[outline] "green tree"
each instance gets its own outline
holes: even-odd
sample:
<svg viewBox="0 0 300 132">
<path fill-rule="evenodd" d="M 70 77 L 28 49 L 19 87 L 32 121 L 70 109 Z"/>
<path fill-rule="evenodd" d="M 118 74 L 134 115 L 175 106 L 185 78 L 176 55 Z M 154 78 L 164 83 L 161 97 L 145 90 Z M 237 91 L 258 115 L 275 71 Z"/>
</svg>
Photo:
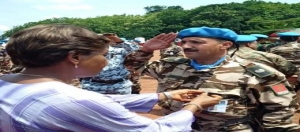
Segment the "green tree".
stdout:
<svg viewBox="0 0 300 132">
<path fill-rule="evenodd" d="M 159 12 L 166 9 L 168 7 L 164 6 L 157 5 L 153 6 L 148 6 L 143 8 L 146 10 L 146 14 L 154 13 Z"/>
<path fill-rule="evenodd" d="M 102 33 L 109 32 L 116 33 L 120 36 L 130 39 L 137 37 L 144 37 L 149 38 L 160 33 L 174 32 L 179 31 L 185 28 L 202 26 L 230 28 L 240 34 L 255 33 L 267 33 L 281 29 L 300 28 L 300 3 L 290 4 L 275 2 L 267 2 L 260 0 L 248 0 L 242 3 L 212 4 L 213 5 L 202 6 L 189 10 L 185 10 L 180 6 L 169 6 L 157 5 L 145 7 L 146 13 L 145 15 L 126 15 L 100 16 L 93 18 L 88 18 L 84 19 L 78 18 L 58 18 L 48 19 L 36 22 L 31 22 L 16 26 L 4 33 L 2 37 L 8 37 L 15 32 L 23 29 L 29 27 L 40 24 L 62 23 L 63 24 L 72 24 L 85 27 L 97 33 Z"/>
</svg>

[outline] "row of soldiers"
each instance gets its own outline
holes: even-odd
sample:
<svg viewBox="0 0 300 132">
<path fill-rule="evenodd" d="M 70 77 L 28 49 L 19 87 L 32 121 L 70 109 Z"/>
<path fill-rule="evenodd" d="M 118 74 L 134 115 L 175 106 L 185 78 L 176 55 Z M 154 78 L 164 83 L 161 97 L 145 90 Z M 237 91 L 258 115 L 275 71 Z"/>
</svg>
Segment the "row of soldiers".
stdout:
<svg viewBox="0 0 300 132">
<path fill-rule="evenodd" d="M 300 34 L 295 32 L 284 32 L 282 33 L 278 33 L 278 37 L 268 37 L 267 35 L 261 34 L 239 35 L 239 36 L 236 42 L 239 46 L 233 46 L 229 48 L 228 55 L 234 56 L 256 62 L 261 63 L 274 68 L 284 74 L 290 83 L 297 93 L 300 98 L 300 90 L 299 92 L 300 87 L 299 83 L 300 79 L 299 74 L 300 76 Z M 177 46 L 173 44 L 170 48 L 162 50 L 161 54 L 162 58 L 171 57 L 183 57 L 183 54 L 181 54 L 182 49 Z M 298 97 L 298 102 L 300 103 L 300 99 Z M 169 54 L 171 53 L 177 53 L 175 54 Z M 235 49 L 238 48 L 238 50 Z M 300 124 L 300 118 L 299 121 Z M 179 45 L 181 44 L 176 44 Z"/>
<path fill-rule="evenodd" d="M 279 37 L 268 37 L 267 35 L 261 34 L 240 35 L 236 43 L 238 43 L 239 49 L 235 50 L 237 47 L 235 46 L 231 47 L 227 54 L 231 55 L 235 54 L 234 55 L 241 58 L 261 63 L 265 64 L 274 68 L 286 75 L 286 77 L 291 80 L 292 84 L 296 85 L 294 80 L 298 77 L 299 65 L 300 55 L 298 55 L 299 50 L 297 46 L 292 45 L 297 45 L 300 41 L 299 33 L 291 32 L 285 32 L 283 33 L 279 33 Z M 179 41 L 175 42 L 176 43 L 172 43 L 170 47 L 165 49 L 160 50 L 161 59 L 169 57 L 184 57 L 182 50 L 181 45 Z"/>
</svg>

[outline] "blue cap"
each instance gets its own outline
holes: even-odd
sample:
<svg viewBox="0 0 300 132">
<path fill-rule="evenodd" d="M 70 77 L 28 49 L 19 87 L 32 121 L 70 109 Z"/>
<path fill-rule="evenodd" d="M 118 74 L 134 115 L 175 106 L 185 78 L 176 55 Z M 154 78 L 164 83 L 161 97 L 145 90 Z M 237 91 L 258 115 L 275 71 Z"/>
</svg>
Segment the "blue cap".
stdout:
<svg viewBox="0 0 300 132">
<path fill-rule="evenodd" d="M 249 34 L 252 36 L 259 38 L 268 38 L 268 36 L 263 34 Z"/>
<path fill-rule="evenodd" d="M 141 43 L 140 42 L 142 41 L 138 40 L 133 40 L 133 42 Z"/>
<path fill-rule="evenodd" d="M 215 38 L 220 39 L 233 41 L 235 42 L 237 38 L 237 34 L 233 31 L 229 29 L 223 28 L 219 28 L 201 27 L 193 27 L 195 28 L 190 28 L 182 30 L 178 33 L 178 38 L 183 39 L 181 38 L 190 37 L 200 37 Z"/>
<path fill-rule="evenodd" d="M 280 37 L 287 37 L 300 36 L 300 34 L 295 32 L 280 32 L 282 33 L 278 33 L 276 34 Z"/>
<path fill-rule="evenodd" d="M 257 37 L 256 37 L 249 35 L 238 35 L 238 37 L 236 41 L 237 42 L 252 42 L 257 40 Z"/>
<path fill-rule="evenodd" d="M 125 38 L 120 38 L 121 40 L 126 41 L 128 40 Z"/>
</svg>

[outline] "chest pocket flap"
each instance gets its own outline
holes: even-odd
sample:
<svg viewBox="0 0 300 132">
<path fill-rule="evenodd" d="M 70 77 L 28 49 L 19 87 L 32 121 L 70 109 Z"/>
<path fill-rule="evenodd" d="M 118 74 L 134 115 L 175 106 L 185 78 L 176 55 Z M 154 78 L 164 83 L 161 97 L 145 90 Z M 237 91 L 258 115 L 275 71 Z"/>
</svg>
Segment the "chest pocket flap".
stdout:
<svg viewBox="0 0 300 132">
<path fill-rule="evenodd" d="M 177 66 L 176 66 L 173 71 L 166 73 L 165 77 L 161 80 L 159 80 L 159 86 L 162 87 L 163 87 L 169 90 L 179 89 L 179 88 L 183 83 L 185 80 L 190 74 L 190 72 L 186 70 L 189 66 L 185 64 L 181 64 Z"/>
</svg>

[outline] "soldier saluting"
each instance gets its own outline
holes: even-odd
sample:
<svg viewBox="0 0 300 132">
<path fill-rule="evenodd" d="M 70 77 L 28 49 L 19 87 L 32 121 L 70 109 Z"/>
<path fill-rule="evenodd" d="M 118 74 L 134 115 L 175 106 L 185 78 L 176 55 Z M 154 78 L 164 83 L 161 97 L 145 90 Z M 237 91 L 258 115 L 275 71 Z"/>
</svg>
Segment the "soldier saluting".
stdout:
<svg viewBox="0 0 300 132">
<path fill-rule="evenodd" d="M 232 30 L 221 28 L 198 27 L 181 30 L 177 35 L 182 41 L 182 48 L 187 58 L 168 58 L 158 61 L 148 62 L 152 55 L 154 50 L 165 48 L 168 43 L 162 45 L 158 43 L 149 45 L 145 44 L 141 49 L 127 56 L 125 65 L 129 68 L 133 68 L 144 74 L 151 76 L 157 79 L 159 83 L 157 91 L 166 91 L 185 88 L 194 89 L 201 89 L 209 93 L 221 95 L 223 99 L 218 105 L 206 109 L 196 114 L 197 118 L 192 127 L 198 131 L 209 132 L 224 131 L 263 132 L 286 131 L 299 131 L 299 124 L 293 124 L 291 119 L 295 109 L 298 106 L 295 100 L 295 93 L 286 80 L 285 75 L 270 67 L 263 64 L 253 62 L 238 58 L 231 58 L 227 56 L 227 49 L 233 45 L 237 38 L 237 34 Z M 168 114 L 178 110 L 185 105 L 176 101 L 170 101 L 162 103 L 164 114 Z M 152 42 L 157 40 L 148 40 Z"/>
</svg>

